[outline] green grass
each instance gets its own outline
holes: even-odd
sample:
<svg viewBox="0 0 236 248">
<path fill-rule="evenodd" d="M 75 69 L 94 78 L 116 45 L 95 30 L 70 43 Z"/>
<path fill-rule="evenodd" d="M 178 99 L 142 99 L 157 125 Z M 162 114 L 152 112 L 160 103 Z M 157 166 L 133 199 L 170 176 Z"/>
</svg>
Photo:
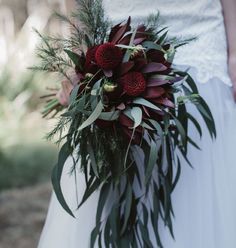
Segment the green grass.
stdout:
<svg viewBox="0 0 236 248">
<path fill-rule="evenodd" d="M 22 144 L 15 145 L 4 150 L 0 154 L 0 190 L 12 188 L 17 187 L 22 187 L 32 185 L 50 179 L 51 170 L 56 161 L 57 155 L 57 149 L 53 146 L 42 144 Z"/>
</svg>

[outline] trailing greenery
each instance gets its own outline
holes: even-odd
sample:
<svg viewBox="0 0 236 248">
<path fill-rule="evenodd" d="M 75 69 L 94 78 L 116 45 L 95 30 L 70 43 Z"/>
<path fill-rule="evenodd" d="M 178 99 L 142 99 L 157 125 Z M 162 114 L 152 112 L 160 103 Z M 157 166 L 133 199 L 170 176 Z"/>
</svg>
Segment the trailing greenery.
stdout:
<svg viewBox="0 0 236 248">
<path fill-rule="evenodd" d="M 174 216 L 171 195 L 181 174 L 181 165 L 184 160 L 192 166 L 187 155 L 189 144 L 199 149 L 197 144 L 189 137 L 188 130 L 189 122 L 193 123 L 201 137 L 202 129 L 196 118 L 188 112 L 187 104 L 194 104 L 202 117 L 213 139 L 216 135 L 213 117 L 207 104 L 201 97 L 194 81 L 187 72 L 175 70 L 172 65 L 176 49 L 187 42 L 176 39 L 168 39 L 168 33 L 165 28 L 159 30 L 159 14 L 153 15 L 147 20 L 147 26 L 131 27 L 130 18 L 124 24 L 113 27 L 109 30 L 109 22 L 105 16 L 101 1 L 95 0 L 79 0 L 80 10 L 72 15 L 80 22 L 79 26 L 68 18 L 58 15 L 62 20 L 67 22 L 73 29 L 71 38 L 65 39 L 58 39 L 41 36 L 44 45 L 37 50 L 42 64 L 34 69 L 60 73 L 72 83 L 73 87 L 67 107 L 60 106 L 56 99 L 50 99 L 44 115 L 50 114 L 52 110 L 56 110 L 56 114 L 60 112 L 58 123 L 48 135 L 49 139 L 57 138 L 57 143 L 63 144 L 59 153 L 58 162 L 52 171 L 52 183 L 58 199 L 62 206 L 74 218 L 74 213 L 65 200 L 60 183 L 65 162 L 69 156 L 73 159 L 74 163 L 71 169 L 72 174 L 77 168 L 85 174 L 86 188 L 78 208 L 98 189 L 100 189 L 96 219 L 96 225 L 91 235 L 90 247 L 97 245 L 101 247 L 163 247 L 159 231 L 158 222 L 162 221 L 168 228 L 174 238 L 174 232 L 172 222 Z M 115 70 L 103 68 L 97 61 L 92 61 L 91 65 L 96 67 L 96 71 L 89 71 L 86 66 L 87 51 L 104 43 L 122 56 L 121 61 Z M 122 78 L 130 72 L 137 72 L 132 68 L 138 64 L 141 76 L 146 80 L 148 90 L 143 91 L 138 95 L 128 95 L 127 91 L 123 91 L 118 97 L 110 97 L 106 89 L 111 87 L 115 90 Z M 67 72 L 70 67 L 80 76 L 74 85 Z M 151 240 L 149 231 L 150 227 L 155 234 L 156 240 Z M 143 80 L 137 81 L 136 89 L 142 84 Z M 140 60 L 145 63 L 140 66 Z M 123 123 L 121 117 L 126 118 Z"/>
</svg>

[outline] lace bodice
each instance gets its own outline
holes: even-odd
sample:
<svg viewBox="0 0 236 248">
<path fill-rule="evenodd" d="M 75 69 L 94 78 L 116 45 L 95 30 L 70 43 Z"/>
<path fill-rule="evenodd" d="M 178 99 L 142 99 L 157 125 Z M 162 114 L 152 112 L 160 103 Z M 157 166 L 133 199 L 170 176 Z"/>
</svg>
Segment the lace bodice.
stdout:
<svg viewBox="0 0 236 248">
<path fill-rule="evenodd" d="M 227 52 L 226 37 L 221 3 L 220 0 L 103 0 L 105 10 L 109 17 L 115 22 L 123 21 L 130 15 L 135 22 L 142 22 L 148 15 L 157 11 L 160 11 L 161 19 L 166 27 L 168 26 L 170 36 L 175 36 L 184 38 L 197 37 L 197 40 L 194 41 L 183 47 L 179 48 L 174 61 L 176 65 L 181 65 L 194 67 L 197 71 L 198 79 L 199 83 L 204 83 L 215 77 L 219 78 L 223 82 L 228 85 L 231 85 L 231 81 L 228 75 L 227 62 Z"/>
</svg>

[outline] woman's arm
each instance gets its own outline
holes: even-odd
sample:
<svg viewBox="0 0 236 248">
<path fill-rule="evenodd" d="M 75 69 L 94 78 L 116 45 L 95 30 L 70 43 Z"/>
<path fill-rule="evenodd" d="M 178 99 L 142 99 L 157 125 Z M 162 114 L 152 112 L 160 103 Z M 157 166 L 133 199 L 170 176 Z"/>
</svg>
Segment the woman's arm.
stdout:
<svg viewBox="0 0 236 248">
<path fill-rule="evenodd" d="M 231 79 L 233 83 L 233 92 L 235 100 L 236 102 L 236 0 L 221 0 L 223 8 L 223 12 L 224 16 L 226 30 L 228 45 L 228 56 L 229 72 Z"/>
</svg>

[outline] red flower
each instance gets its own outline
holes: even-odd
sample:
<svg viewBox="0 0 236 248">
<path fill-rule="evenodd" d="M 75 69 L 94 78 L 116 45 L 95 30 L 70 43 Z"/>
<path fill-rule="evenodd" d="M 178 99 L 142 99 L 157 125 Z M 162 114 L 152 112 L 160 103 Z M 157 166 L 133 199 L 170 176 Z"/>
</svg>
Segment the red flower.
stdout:
<svg viewBox="0 0 236 248">
<path fill-rule="evenodd" d="M 99 46 L 96 52 L 95 56 L 97 64 L 103 69 L 106 70 L 111 70 L 118 66 L 122 61 L 123 54 L 122 53 L 121 49 L 117 47 L 113 44 L 108 42 Z"/>
<path fill-rule="evenodd" d="M 137 96 L 144 92 L 146 88 L 146 81 L 142 73 L 138 72 L 130 72 L 123 76 L 120 80 L 120 82 L 123 86 L 123 88 L 127 95 L 132 96 Z"/>
<path fill-rule="evenodd" d="M 86 55 L 86 62 L 91 62 L 89 63 L 94 62 L 96 61 L 95 59 L 95 55 L 97 50 L 99 46 L 97 45 L 98 46 L 94 46 L 88 49 Z"/>
<path fill-rule="evenodd" d="M 86 72 L 95 73 L 97 69 L 95 56 L 97 50 L 99 46 L 94 46 L 90 48 L 89 48 L 86 54 L 85 70 Z"/>
</svg>

